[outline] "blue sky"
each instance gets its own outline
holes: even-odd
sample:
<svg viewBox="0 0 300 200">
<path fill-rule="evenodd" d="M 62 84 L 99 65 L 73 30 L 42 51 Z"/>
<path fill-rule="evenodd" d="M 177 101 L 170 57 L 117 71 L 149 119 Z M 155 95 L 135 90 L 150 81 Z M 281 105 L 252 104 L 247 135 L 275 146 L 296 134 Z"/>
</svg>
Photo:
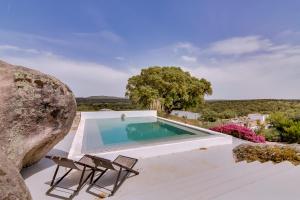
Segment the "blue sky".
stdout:
<svg viewBox="0 0 300 200">
<path fill-rule="evenodd" d="M 294 0 L 277 1 L 273 0 L 248 1 L 232 0 L 221 1 L 213 0 L 153 0 L 149 1 L 131 0 L 126 1 L 118 0 L 107 1 L 103 0 L 78 1 L 72 0 L 29 0 L 25 1 L 9 0 L 0 0 L 0 59 L 16 64 L 34 68 L 46 73 L 54 75 L 69 85 L 77 96 L 104 95 L 124 96 L 127 79 L 132 75 L 139 73 L 141 68 L 153 65 L 173 65 L 180 66 L 199 78 L 203 77 L 212 82 L 214 93 L 210 98 L 225 99 L 270 98 L 300 98 L 299 88 L 300 84 L 300 11 L 300 1 Z"/>
</svg>

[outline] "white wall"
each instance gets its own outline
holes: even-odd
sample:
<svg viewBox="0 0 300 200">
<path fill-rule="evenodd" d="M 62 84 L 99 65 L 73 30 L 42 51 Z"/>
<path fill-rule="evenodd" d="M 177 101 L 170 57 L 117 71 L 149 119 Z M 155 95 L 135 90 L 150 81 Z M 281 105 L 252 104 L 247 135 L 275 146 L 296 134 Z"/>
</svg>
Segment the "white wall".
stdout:
<svg viewBox="0 0 300 200">
<path fill-rule="evenodd" d="M 125 114 L 125 117 L 144 117 L 151 116 L 156 117 L 157 115 L 157 111 L 155 110 L 142 110 L 138 111 L 106 111 L 88 112 L 82 112 L 81 115 L 81 120 L 84 119 L 94 119 L 113 118 L 117 118 L 122 116 L 122 114 Z"/>
<path fill-rule="evenodd" d="M 180 117 L 186 117 L 188 119 L 197 119 L 202 116 L 198 113 L 190 112 L 188 111 L 174 110 L 171 112 L 171 115 L 174 115 Z"/>
</svg>

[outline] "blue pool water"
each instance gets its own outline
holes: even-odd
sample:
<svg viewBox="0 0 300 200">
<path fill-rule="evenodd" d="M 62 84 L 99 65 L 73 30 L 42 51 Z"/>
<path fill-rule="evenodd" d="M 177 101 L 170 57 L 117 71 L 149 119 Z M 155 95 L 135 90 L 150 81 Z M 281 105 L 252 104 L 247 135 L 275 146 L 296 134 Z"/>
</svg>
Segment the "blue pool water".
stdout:
<svg viewBox="0 0 300 200">
<path fill-rule="evenodd" d="M 121 118 L 103 119 L 87 119 L 85 122 L 84 138 L 84 142 L 83 146 L 84 150 L 89 150 L 98 149 L 104 146 L 108 146 L 128 144 L 137 143 L 143 143 L 151 141 L 156 141 L 169 139 L 182 138 L 195 137 L 208 136 L 209 134 L 171 123 L 158 119 L 155 117 L 141 117 L 137 118 L 125 118 L 123 121 Z"/>
</svg>

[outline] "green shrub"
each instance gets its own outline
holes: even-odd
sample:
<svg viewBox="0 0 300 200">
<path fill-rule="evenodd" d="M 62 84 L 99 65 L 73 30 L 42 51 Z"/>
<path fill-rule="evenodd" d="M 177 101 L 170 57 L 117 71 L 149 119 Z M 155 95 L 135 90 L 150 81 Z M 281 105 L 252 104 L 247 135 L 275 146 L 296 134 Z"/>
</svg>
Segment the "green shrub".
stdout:
<svg viewBox="0 0 300 200">
<path fill-rule="evenodd" d="M 300 122 L 300 113 L 298 113 L 293 116 L 293 120 L 297 122 Z"/>
<path fill-rule="evenodd" d="M 269 119 L 270 125 L 280 133 L 280 136 L 281 142 L 296 143 L 294 142 L 300 143 L 300 121 L 298 121 L 298 115 L 294 114 L 274 113 L 270 115 Z"/>
<path fill-rule="evenodd" d="M 264 138 L 268 141 L 273 142 L 280 142 L 281 140 L 281 136 L 280 132 L 277 129 L 273 128 L 269 128 L 271 129 L 266 129 L 262 130 L 261 134 L 264 136 L 266 137 Z"/>
<path fill-rule="evenodd" d="M 229 109 L 224 110 L 221 114 L 220 112 L 219 117 L 223 119 L 227 119 L 234 118 L 237 114 L 233 111 Z"/>
<path fill-rule="evenodd" d="M 284 132 L 282 134 L 282 139 L 287 142 L 293 143 L 294 142 L 300 143 L 300 122 L 294 122 L 294 123 L 287 127 L 284 127 Z"/>
<path fill-rule="evenodd" d="M 294 148 L 289 146 L 269 145 L 257 145 L 243 144 L 234 148 L 233 151 L 234 154 L 237 162 L 242 161 L 252 162 L 255 161 L 264 162 L 271 161 L 275 163 L 279 163 L 284 161 L 288 161 L 294 164 L 295 165 L 299 165 L 300 163 L 300 156 L 298 151 Z"/>
<path fill-rule="evenodd" d="M 203 121 L 212 122 L 213 122 L 217 121 L 218 117 L 218 113 L 214 112 L 216 111 L 207 110 L 203 110 L 201 117 Z"/>
</svg>

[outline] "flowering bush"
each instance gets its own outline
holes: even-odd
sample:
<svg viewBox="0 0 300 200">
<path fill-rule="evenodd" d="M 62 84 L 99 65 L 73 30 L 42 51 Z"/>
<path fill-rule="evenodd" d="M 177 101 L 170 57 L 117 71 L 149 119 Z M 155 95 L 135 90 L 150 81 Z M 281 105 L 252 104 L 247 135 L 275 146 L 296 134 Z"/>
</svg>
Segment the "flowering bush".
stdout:
<svg viewBox="0 0 300 200">
<path fill-rule="evenodd" d="M 255 132 L 248 128 L 235 124 L 225 124 L 227 125 L 223 125 L 211 128 L 211 130 L 218 132 L 224 133 L 236 137 L 249 141 L 257 143 L 265 143 L 265 137 L 263 136 L 257 135 Z"/>
</svg>

